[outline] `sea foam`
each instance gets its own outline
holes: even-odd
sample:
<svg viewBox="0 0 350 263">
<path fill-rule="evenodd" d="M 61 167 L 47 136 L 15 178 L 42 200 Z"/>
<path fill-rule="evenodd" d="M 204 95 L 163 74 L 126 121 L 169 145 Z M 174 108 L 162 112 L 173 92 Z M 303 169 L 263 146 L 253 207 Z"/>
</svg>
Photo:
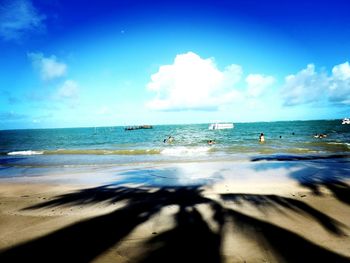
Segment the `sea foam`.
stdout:
<svg viewBox="0 0 350 263">
<path fill-rule="evenodd" d="M 194 156 L 194 155 L 198 156 L 202 156 L 207 154 L 211 148 L 212 147 L 190 147 L 180 146 L 178 147 L 174 147 L 163 149 L 161 152 L 161 154 L 165 155 L 174 156 Z"/>
<path fill-rule="evenodd" d="M 43 151 L 36 151 L 29 150 L 25 151 L 16 151 L 7 153 L 7 155 L 40 155 L 44 153 Z"/>
</svg>

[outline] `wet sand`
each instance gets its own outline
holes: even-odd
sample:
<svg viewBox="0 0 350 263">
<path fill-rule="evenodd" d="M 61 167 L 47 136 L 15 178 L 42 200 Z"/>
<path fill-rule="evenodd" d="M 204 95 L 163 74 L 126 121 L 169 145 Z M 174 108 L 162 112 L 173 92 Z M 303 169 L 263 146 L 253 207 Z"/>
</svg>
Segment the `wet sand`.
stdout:
<svg viewBox="0 0 350 263">
<path fill-rule="evenodd" d="M 346 174 L 349 168 L 348 162 L 329 160 L 319 163 L 305 161 L 291 162 L 271 160 L 254 163 L 193 163 L 152 165 L 91 171 L 50 175 L 27 178 L 9 178 L 0 180 L 0 262 L 210 262 L 350 262 L 350 184 Z M 95 175 L 106 174 L 101 180 L 91 180 Z"/>
</svg>

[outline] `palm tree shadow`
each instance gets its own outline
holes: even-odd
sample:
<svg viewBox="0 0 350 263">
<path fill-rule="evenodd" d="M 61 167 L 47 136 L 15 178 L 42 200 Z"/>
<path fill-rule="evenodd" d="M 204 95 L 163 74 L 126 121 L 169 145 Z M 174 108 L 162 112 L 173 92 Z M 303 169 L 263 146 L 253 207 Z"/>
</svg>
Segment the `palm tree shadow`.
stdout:
<svg viewBox="0 0 350 263">
<path fill-rule="evenodd" d="M 135 227 L 144 222 L 153 214 L 157 212 L 157 207 L 154 203 L 154 199 L 143 202 L 137 202 L 134 198 L 144 198 L 148 191 L 143 191 L 123 188 L 107 191 L 103 186 L 96 189 L 89 189 L 86 191 L 92 194 L 91 200 L 96 201 L 95 197 L 99 196 L 100 200 L 104 200 L 106 196 L 111 200 L 125 200 L 131 202 L 122 208 L 105 215 L 99 216 L 76 223 L 42 237 L 33 240 L 17 246 L 1 253 L 0 258 L 0 262 L 22 262 L 26 261 L 35 262 L 89 262 L 106 250 L 118 242 L 132 231 Z M 56 206 L 64 205 L 67 200 L 78 203 L 82 201 L 75 197 L 83 196 L 87 198 L 85 189 L 80 193 L 74 193 L 73 196 L 65 196 L 57 200 Z M 101 196 L 98 194 L 101 189 L 105 193 Z M 48 202 L 48 207 L 52 207 L 54 203 Z M 43 203 L 40 207 L 46 207 Z"/>
<path fill-rule="evenodd" d="M 323 182 L 323 185 L 327 187 L 334 195 L 337 199 L 349 205 L 350 205 L 350 186 L 346 183 L 339 180 L 334 180 L 330 181 L 327 181 Z"/>
<path fill-rule="evenodd" d="M 310 218 L 317 222 L 325 229 L 331 233 L 337 236 L 344 236 L 345 234 L 342 228 L 345 228 L 345 225 L 338 221 L 330 217 L 324 213 L 299 200 L 281 196 L 266 194 L 268 195 L 257 194 L 253 194 L 237 193 L 235 194 L 222 194 L 221 196 L 222 200 L 228 202 L 232 202 L 239 205 L 246 203 L 250 204 L 265 211 L 271 208 L 275 208 L 280 213 L 284 212 L 280 208 L 284 208 L 292 212 L 301 214 Z"/>
<path fill-rule="evenodd" d="M 350 259 L 317 245 L 298 235 L 288 230 L 264 221 L 246 215 L 233 210 L 228 210 L 227 214 L 235 223 L 239 228 L 237 229 L 244 229 L 245 236 L 249 237 L 253 242 L 257 242 L 261 244 L 267 244 L 267 247 L 272 251 L 278 262 L 337 262 L 341 263 L 350 262 Z"/>
<path fill-rule="evenodd" d="M 350 185 L 343 180 L 350 179 L 350 164 L 349 155 L 337 154 L 339 155 L 319 156 L 288 156 L 288 155 L 253 158 L 251 162 L 257 162 L 255 169 L 260 170 L 275 169 L 279 167 L 300 168 L 290 172 L 288 175 L 302 186 L 308 188 L 315 195 L 323 195 L 319 188 L 325 187 L 332 192 L 335 197 L 340 201 L 346 204 L 350 205 Z M 271 161 L 271 163 L 259 163 L 259 161 Z M 297 162 L 301 160 L 304 161 L 302 166 Z M 280 161 L 285 161 L 285 163 L 277 163 Z"/>
<path fill-rule="evenodd" d="M 220 250 L 221 244 L 221 232 L 216 233 L 210 229 L 208 225 L 196 208 L 192 207 L 181 207 L 175 217 L 176 223 L 175 227 L 148 240 L 145 244 L 149 251 L 145 256 L 138 261 L 143 263 L 150 262 L 154 263 L 161 262 L 221 262 Z"/>
<path fill-rule="evenodd" d="M 290 231 L 247 215 L 232 209 L 223 207 L 220 202 L 205 197 L 200 186 L 183 187 L 137 188 L 109 185 L 84 190 L 60 196 L 53 200 L 27 208 L 31 210 L 65 206 L 88 205 L 100 203 L 114 204 L 120 202 L 125 205 L 107 214 L 95 217 L 78 222 L 43 236 L 8 249 L 0 253 L 0 262 L 20 262 L 24 261 L 37 262 L 90 262 L 107 250 L 117 245 L 137 227 L 147 221 L 153 216 L 159 213 L 162 208 L 176 205 L 179 209 L 174 218 L 175 226 L 171 229 L 149 238 L 145 240 L 146 250 L 135 262 L 214 262 L 222 262 L 221 253 L 221 241 L 224 234 L 222 230 L 227 219 L 233 220 L 238 228 L 246 228 L 252 230 L 247 232 L 252 239 L 268 243 L 276 256 L 282 258 L 288 262 L 301 262 L 305 259 L 316 259 L 322 262 L 345 262 L 350 262 L 349 259 L 318 246 Z M 259 198 L 268 200 L 265 205 L 281 206 L 301 211 L 317 221 L 330 231 L 336 234 L 341 233 L 336 221 L 302 203 L 276 196 L 263 196 Z M 197 208 L 198 205 L 207 205 L 212 209 L 213 213 L 212 219 L 218 227 L 215 231 L 209 225 Z M 233 197 L 222 195 L 221 199 L 247 199 L 246 194 L 238 194 Z M 298 249 L 303 252 L 308 253 L 304 256 L 295 256 L 300 253 Z M 258 234 L 255 229 L 259 229 Z"/>
<path fill-rule="evenodd" d="M 316 195 L 321 195 L 320 187 L 325 187 L 330 190 L 335 197 L 340 201 L 346 204 L 350 205 L 350 185 L 345 182 L 344 183 L 344 179 L 349 178 L 350 171 L 350 167 L 349 163 L 343 164 L 336 163 L 330 162 L 323 162 L 317 164 L 317 170 L 306 167 L 301 170 L 292 172 L 290 175 L 291 178 L 295 179 L 303 186 L 308 188 Z"/>
<path fill-rule="evenodd" d="M 126 202 L 125 206 L 105 215 L 99 216 L 76 223 L 42 237 L 35 239 L 2 252 L 0 255 L 0 262 L 20 262 L 26 260 L 33 262 L 62 262 L 66 261 L 81 262 L 89 262 L 111 247 L 117 244 L 138 226 L 146 221 L 163 207 L 170 205 L 177 205 L 181 207 L 192 207 L 197 204 L 208 202 L 208 200 L 200 194 L 201 190 L 198 186 L 186 187 L 164 187 L 156 190 L 152 189 L 140 189 L 107 185 L 83 190 L 76 192 L 60 196 L 53 200 L 27 208 L 24 210 L 41 209 L 65 206 L 85 205 L 94 204 L 101 202 L 106 202 L 112 204 L 119 202 Z"/>
</svg>

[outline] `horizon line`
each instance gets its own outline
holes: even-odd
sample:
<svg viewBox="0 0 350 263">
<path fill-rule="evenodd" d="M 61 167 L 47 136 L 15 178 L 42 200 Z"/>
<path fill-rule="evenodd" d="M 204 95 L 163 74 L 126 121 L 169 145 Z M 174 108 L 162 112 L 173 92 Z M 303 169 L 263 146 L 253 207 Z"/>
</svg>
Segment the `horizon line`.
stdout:
<svg viewBox="0 0 350 263">
<path fill-rule="evenodd" d="M 0 131 L 6 131 L 25 130 L 38 130 L 59 129 L 69 129 L 90 128 L 104 128 L 119 127 L 138 126 L 143 125 L 147 125 L 145 124 L 133 124 L 131 125 L 125 125 L 97 126 L 89 126 L 57 127 L 52 127 L 30 128 L 26 128 L 4 129 L 0 129 Z M 264 123 L 285 122 L 295 122 L 300 121 L 298 122 L 307 121 L 331 121 L 342 120 L 342 118 L 332 118 L 328 119 L 318 119 L 296 120 L 286 120 L 264 121 L 247 121 L 231 122 L 234 124 L 251 123 Z M 153 126 L 180 125 L 200 125 L 209 124 L 215 122 L 214 120 L 213 122 L 189 123 L 173 123 L 151 124 L 146 124 L 149 125 Z M 232 121 L 219 121 L 222 122 L 230 122 Z"/>
</svg>

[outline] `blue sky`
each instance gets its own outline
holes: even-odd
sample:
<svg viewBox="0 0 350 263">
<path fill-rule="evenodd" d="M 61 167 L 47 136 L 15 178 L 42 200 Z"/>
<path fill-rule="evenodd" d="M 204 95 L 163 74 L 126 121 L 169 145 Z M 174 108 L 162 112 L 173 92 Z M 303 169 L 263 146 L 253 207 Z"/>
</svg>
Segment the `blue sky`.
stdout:
<svg viewBox="0 0 350 263">
<path fill-rule="evenodd" d="M 0 129 L 100 126 L 144 124 L 207 123 L 217 119 L 235 122 L 342 118 L 350 115 L 350 20 L 348 13 L 350 6 L 346 1 L 283 1 L 283 4 L 276 1 L 243 0 L 239 1 L 94 1 L 42 0 L 0 0 Z"/>
</svg>

